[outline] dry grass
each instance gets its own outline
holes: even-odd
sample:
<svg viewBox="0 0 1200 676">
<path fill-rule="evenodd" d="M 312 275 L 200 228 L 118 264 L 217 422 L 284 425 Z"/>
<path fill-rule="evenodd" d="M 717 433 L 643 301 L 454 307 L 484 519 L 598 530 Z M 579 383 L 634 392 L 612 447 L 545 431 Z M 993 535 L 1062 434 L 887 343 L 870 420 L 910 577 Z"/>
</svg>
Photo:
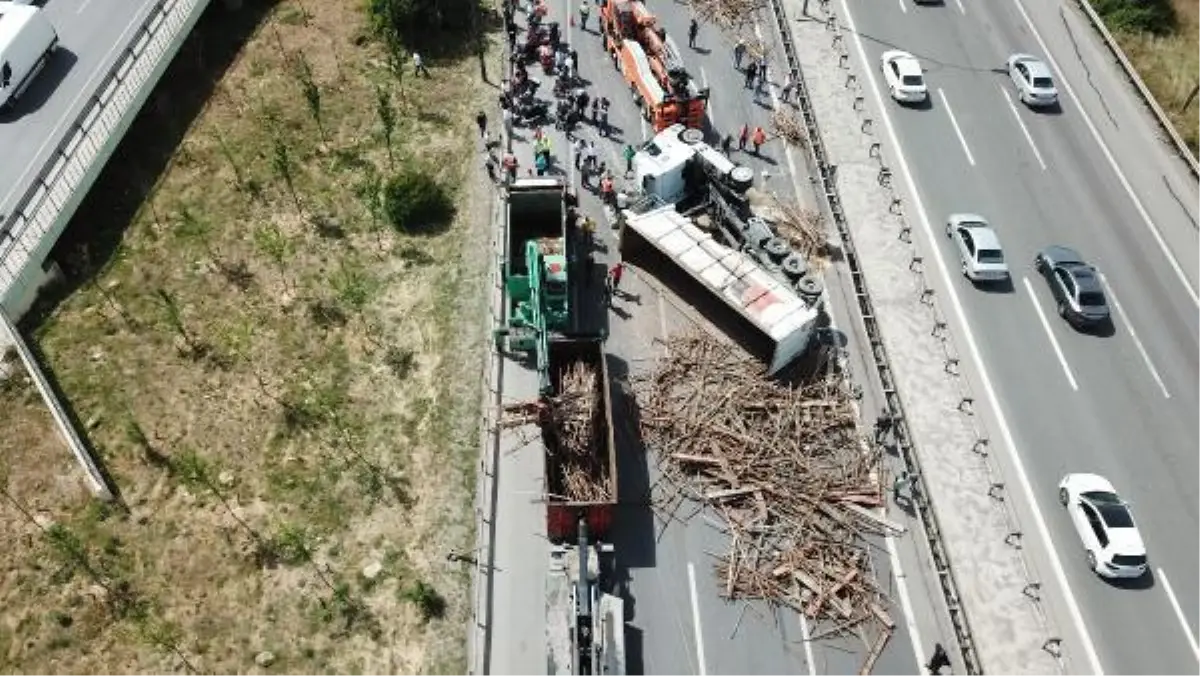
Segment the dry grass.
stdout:
<svg viewBox="0 0 1200 676">
<path fill-rule="evenodd" d="M 1179 26 L 1174 33 L 1161 37 L 1147 33 L 1118 31 L 1115 37 L 1159 103 L 1167 113 L 1173 125 L 1194 153 L 1199 153 L 1200 135 L 1197 112 L 1200 108 L 1200 101 L 1193 100 L 1186 110 L 1181 109 L 1188 96 L 1200 81 L 1200 52 L 1197 41 L 1200 30 L 1200 6 L 1193 0 L 1172 0 Z"/>
<path fill-rule="evenodd" d="M 7 672 L 254 672 L 259 651 L 275 653 L 269 672 L 465 672 L 467 572 L 444 561 L 447 551 L 473 546 L 471 511 L 483 325 L 488 198 L 474 162 L 473 112 L 491 98 L 473 59 L 433 63 L 434 81 L 390 78 L 382 49 L 366 41 L 360 0 L 275 5 L 252 23 L 251 34 L 190 127 L 164 167 L 143 159 L 173 128 L 190 91 L 206 84 L 194 72 L 237 21 L 216 4 L 163 80 L 173 96 L 155 95 L 80 212 L 60 256 L 68 269 L 102 268 L 27 327 L 120 490 L 127 511 L 91 501 L 67 452 L 27 380 L 14 378 L 0 392 L 5 421 L 0 447 L 10 500 L 0 507 L 0 527 L 6 535 L 0 582 L 0 669 Z M 399 108 L 396 161 L 419 164 L 455 190 L 460 212 L 446 231 L 415 237 L 376 227 L 355 191 L 373 168 L 386 173 L 388 162 L 376 110 L 375 83 L 391 90 Z M 320 88 L 328 143 L 322 143 L 290 65 L 302 51 Z M 275 137 L 288 148 L 304 213 L 299 213 L 273 165 Z M 360 573 L 367 563 L 382 563 L 382 574 L 370 581 Z"/>
</svg>

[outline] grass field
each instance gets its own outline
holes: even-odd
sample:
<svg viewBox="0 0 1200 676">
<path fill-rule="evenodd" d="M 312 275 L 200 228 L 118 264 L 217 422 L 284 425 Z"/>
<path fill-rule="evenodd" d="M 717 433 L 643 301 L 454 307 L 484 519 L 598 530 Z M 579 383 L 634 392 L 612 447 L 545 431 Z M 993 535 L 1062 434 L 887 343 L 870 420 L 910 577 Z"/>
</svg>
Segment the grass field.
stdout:
<svg viewBox="0 0 1200 676">
<path fill-rule="evenodd" d="M 1200 5 L 1194 0 L 1171 0 L 1178 25 L 1171 34 L 1159 36 L 1150 33 L 1121 30 L 1114 31 L 1117 40 L 1159 103 L 1167 113 L 1176 129 L 1195 154 L 1200 154 L 1197 147 L 1200 140 L 1200 101 L 1193 100 L 1185 111 L 1182 107 L 1189 94 L 1200 80 L 1200 47 L 1197 42 L 1200 31 Z"/>
<path fill-rule="evenodd" d="M 115 506 L 93 501 L 31 384 L 17 377 L 0 386 L 5 425 L 0 441 L 6 500 L 0 514 L 7 545 L 0 554 L 0 669 L 7 672 L 82 673 L 129 672 L 464 672 L 469 575 L 445 554 L 474 547 L 472 509 L 484 324 L 490 194 L 475 162 L 474 112 L 493 98 L 474 58 L 429 49 L 430 80 L 392 74 L 384 49 L 368 38 L 362 0 L 248 2 L 235 12 L 213 3 L 86 200 L 55 253 L 69 279 L 24 326 L 121 494 Z M 392 164 L 420 167 L 452 191 L 458 209 L 453 221 L 421 234 L 402 234 L 383 223 L 373 198 Z M 390 161 L 378 107 L 382 91 L 397 113 Z M 307 103 L 314 89 L 319 96 L 320 126 Z"/>
</svg>

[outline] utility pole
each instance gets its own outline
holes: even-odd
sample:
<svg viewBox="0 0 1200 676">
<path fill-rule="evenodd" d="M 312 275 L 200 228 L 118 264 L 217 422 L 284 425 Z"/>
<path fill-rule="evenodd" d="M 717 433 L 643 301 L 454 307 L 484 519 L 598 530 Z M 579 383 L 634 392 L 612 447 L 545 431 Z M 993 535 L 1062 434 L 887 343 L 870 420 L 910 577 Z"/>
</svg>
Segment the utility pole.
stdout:
<svg viewBox="0 0 1200 676">
<path fill-rule="evenodd" d="M 1186 111 L 1192 103 L 1196 100 L 1198 93 L 1200 93 L 1200 83 L 1198 83 L 1191 91 L 1177 111 L 1181 113 L 1186 112 Z"/>
</svg>

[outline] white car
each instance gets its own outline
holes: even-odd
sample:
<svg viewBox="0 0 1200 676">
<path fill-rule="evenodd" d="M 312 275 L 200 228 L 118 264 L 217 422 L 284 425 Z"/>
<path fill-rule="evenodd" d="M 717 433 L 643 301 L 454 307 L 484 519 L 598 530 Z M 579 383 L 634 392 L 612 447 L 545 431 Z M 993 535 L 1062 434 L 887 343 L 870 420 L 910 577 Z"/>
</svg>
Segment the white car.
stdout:
<svg viewBox="0 0 1200 676">
<path fill-rule="evenodd" d="M 1134 578 L 1142 576 L 1147 570 L 1147 557 L 1145 547 L 1128 506 L 1117 494 L 1111 483 L 1106 479 L 1096 474 L 1067 474 L 1059 484 L 1059 500 L 1067 510 L 1085 548 L 1089 565 L 1098 575 L 1108 578 Z"/>
<path fill-rule="evenodd" d="M 1007 70 L 1017 90 L 1019 99 L 1027 105 L 1033 107 L 1052 106 L 1058 102 L 1058 95 L 1050 69 L 1044 62 L 1029 54 L 1014 54 L 1007 59 L 1006 66 Z"/>
<path fill-rule="evenodd" d="M 928 90 L 923 77 L 923 70 L 918 60 L 912 54 L 898 50 L 885 51 L 881 56 L 881 68 L 891 97 L 898 102 L 905 103 L 920 103 L 926 101 L 928 97 Z"/>
<path fill-rule="evenodd" d="M 961 273 L 973 282 L 984 282 L 1003 281 L 1009 279 L 1010 275 L 999 240 L 995 232 L 983 217 L 973 214 L 950 214 L 945 228 L 946 236 L 952 240 L 959 254 Z"/>
</svg>

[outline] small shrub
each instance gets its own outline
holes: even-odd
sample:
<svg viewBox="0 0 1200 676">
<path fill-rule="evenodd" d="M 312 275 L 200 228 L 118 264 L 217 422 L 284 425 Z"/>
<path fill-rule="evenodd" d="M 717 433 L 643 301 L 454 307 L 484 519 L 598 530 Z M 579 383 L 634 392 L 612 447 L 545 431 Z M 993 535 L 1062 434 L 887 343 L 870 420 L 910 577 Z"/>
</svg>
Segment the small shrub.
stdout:
<svg viewBox="0 0 1200 676">
<path fill-rule="evenodd" d="M 421 580 L 419 580 L 403 592 L 404 599 L 415 604 L 424 623 L 444 616 L 447 604 L 443 596 L 432 586 Z"/>
<path fill-rule="evenodd" d="M 453 217 L 454 207 L 449 192 L 431 176 L 419 170 L 408 170 L 394 176 L 386 182 L 384 193 L 384 211 L 389 222 L 399 231 L 407 233 L 429 233 L 443 229 Z"/>
<path fill-rule="evenodd" d="M 285 525 L 271 538 L 270 546 L 277 560 L 287 565 L 295 565 L 306 563 L 311 560 L 311 551 L 307 543 L 308 535 L 304 528 L 293 525 Z"/>
</svg>

